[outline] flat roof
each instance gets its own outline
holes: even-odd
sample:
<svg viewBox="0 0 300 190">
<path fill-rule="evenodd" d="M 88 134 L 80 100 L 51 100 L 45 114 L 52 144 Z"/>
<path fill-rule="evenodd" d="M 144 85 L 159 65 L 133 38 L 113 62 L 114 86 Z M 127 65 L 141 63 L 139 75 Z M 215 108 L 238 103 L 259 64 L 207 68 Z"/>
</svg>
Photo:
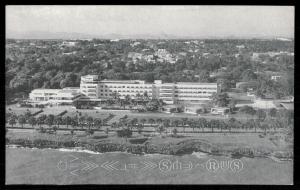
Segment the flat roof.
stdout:
<svg viewBox="0 0 300 190">
<path fill-rule="evenodd" d="M 189 85 L 217 85 L 217 83 L 208 83 L 194 82 L 179 82 L 174 84 L 186 85 L 184 84 Z"/>
<path fill-rule="evenodd" d="M 39 88 L 41 89 L 35 89 L 30 92 L 33 93 L 40 93 L 38 92 L 43 93 L 48 93 L 46 92 L 52 93 L 50 92 L 55 93 L 56 93 L 60 91 L 61 90 L 63 89 L 45 89 Z"/>
</svg>

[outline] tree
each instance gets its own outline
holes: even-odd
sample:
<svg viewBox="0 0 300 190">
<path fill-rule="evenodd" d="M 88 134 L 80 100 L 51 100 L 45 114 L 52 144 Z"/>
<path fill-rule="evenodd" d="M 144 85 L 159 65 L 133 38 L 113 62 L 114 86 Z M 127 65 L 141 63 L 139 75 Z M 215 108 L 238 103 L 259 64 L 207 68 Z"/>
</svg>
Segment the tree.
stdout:
<svg viewBox="0 0 300 190">
<path fill-rule="evenodd" d="M 28 120 L 28 122 L 31 126 L 32 125 L 33 128 L 35 126 L 37 122 L 35 118 L 36 117 L 30 116 Z"/>
<path fill-rule="evenodd" d="M 162 123 L 162 119 L 161 118 L 157 118 L 159 119 L 156 119 L 156 122 L 158 125 Z"/>
<path fill-rule="evenodd" d="M 37 119 L 37 122 L 38 126 L 42 126 L 40 125 L 44 124 L 45 120 L 46 120 L 47 116 L 43 114 L 44 115 L 40 115 Z"/>
<path fill-rule="evenodd" d="M 86 121 L 86 117 L 85 116 L 81 116 L 79 119 L 79 124 L 83 130 L 84 125 L 85 127 Z"/>
<path fill-rule="evenodd" d="M 172 124 L 173 128 L 177 128 L 179 124 L 179 121 L 176 119 L 172 121 Z"/>
<path fill-rule="evenodd" d="M 45 124 L 49 126 L 49 129 L 54 123 L 54 115 L 51 114 L 47 116 L 45 120 Z"/>
<path fill-rule="evenodd" d="M 141 134 L 142 132 L 143 127 L 144 129 L 144 125 L 140 124 L 139 123 L 137 127 L 138 129 L 138 133 Z"/>
<path fill-rule="evenodd" d="M 271 108 L 269 112 L 269 116 L 272 118 L 275 118 L 277 114 L 277 109 L 275 108 Z"/>
<path fill-rule="evenodd" d="M 207 126 L 207 120 L 204 118 L 199 118 L 198 123 L 201 128 L 202 128 L 202 132 L 204 132 L 204 130 Z"/>
<path fill-rule="evenodd" d="M 192 119 L 188 121 L 189 126 L 191 127 L 194 132 L 194 130 L 195 126 L 196 128 L 196 124 L 195 120 Z"/>
<path fill-rule="evenodd" d="M 210 76 L 208 71 L 206 70 L 201 70 L 199 74 L 199 82 L 209 82 Z"/>
<path fill-rule="evenodd" d="M 19 115 L 18 119 L 18 123 L 22 126 L 23 129 L 25 122 L 26 124 L 26 119 L 24 115 Z"/>
<path fill-rule="evenodd" d="M 122 137 L 126 139 L 126 143 L 127 142 L 127 138 L 131 137 L 132 135 L 132 130 L 131 130 L 128 128 L 124 128 L 120 130 L 117 130 L 117 135 L 118 137 Z"/>
<path fill-rule="evenodd" d="M 174 136 L 177 136 L 178 131 L 175 127 L 172 131 L 172 132 Z"/>
<path fill-rule="evenodd" d="M 11 115 L 8 122 L 12 127 L 16 124 L 16 119 L 18 118 L 14 115 Z"/>
<path fill-rule="evenodd" d="M 133 118 L 130 122 L 132 128 L 135 127 L 138 122 L 138 119 L 137 118 Z"/>
<path fill-rule="evenodd" d="M 153 118 L 149 118 L 148 120 L 149 124 L 150 122 L 151 128 L 152 126 L 155 122 L 155 120 Z"/>
<path fill-rule="evenodd" d="M 232 114 L 234 110 L 236 105 L 236 100 L 235 99 L 231 99 L 229 102 L 229 105 L 228 105 L 230 109 L 230 111 Z"/>
<path fill-rule="evenodd" d="M 147 120 L 144 118 L 143 118 L 139 121 L 142 123 L 142 124 L 144 128 L 144 125 Z"/>
<path fill-rule="evenodd" d="M 259 121 L 263 122 L 265 120 L 266 116 L 266 115 L 265 111 L 264 111 L 260 109 L 256 112 L 256 113 L 259 120 Z"/>
<path fill-rule="evenodd" d="M 166 129 L 165 132 L 167 132 L 167 130 L 170 126 L 170 120 L 168 119 L 164 119 L 162 123 L 164 128 Z"/>
<path fill-rule="evenodd" d="M 26 111 L 24 115 L 26 120 L 26 121 L 30 118 L 31 114 L 32 113 L 28 110 L 29 111 Z"/>
<path fill-rule="evenodd" d="M 94 121 L 94 123 L 97 129 L 101 129 L 102 121 L 100 118 L 96 118 Z"/>
<path fill-rule="evenodd" d="M 236 127 L 236 119 L 235 118 L 231 118 L 228 120 L 228 124 L 229 132 L 231 132 L 231 129 Z"/>
<path fill-rule="evenodd" d="M 106 128 L 105 133 L 107 136 L 109 133 L 109 128 Z"/>
<path fill-rule="evenodd" d="M 157 130 L 160 134 L 160 136 L 162 132 L 166 130 L 165 129 L 163 125 L 161 123 L 157 128 Z"/>
<path fill-rule="evenodd" d="M 226 107 L 227 106 L 229 102 L 229 98 L 227 93 L 214 93 L 212 96 L 212 102 L 214 106 L 222 107 Z"/>
<path fill-rule="evenodd" d="M 54 119 L 54 124 L 57 125 L 58 129 L 60 124 L 61 125 L 63 122 L 62 117 L 60 116 L 55 116 Z"/>
<path fill-rule="evenodd" d="M 185 131 L 186 123 L 187 125 L 188 118 L 183 118 L 181 119 L 183 130 L 184 131 Z"/>
<path fill-rule="evenodd" d="M 246 106 L 241 107 L 239 110 L 239 112 L 244 113 L 248 115 L 252 115 L 251 116 L 255 115 L 256 111 L 253 107 L 245 105 Z M 248 118 L 247 119 L 248 121 Z"/>
<path fill-rule="evenodd" d="M 67 127 L 68 129 L 68 127 L 71 123 L 72 122 L 72 118 L 70 116 L 66 116 L 64 119 L 64 123 L 65 123 Z"/>
<path fill-rule="evenodd" d="M 94 121 L 93 117 L 89 116 L 90 117 L 87 117 L 86 121 L 87 123 L 89 131 L 92 125 L 93 127 Z"/>
</svg>

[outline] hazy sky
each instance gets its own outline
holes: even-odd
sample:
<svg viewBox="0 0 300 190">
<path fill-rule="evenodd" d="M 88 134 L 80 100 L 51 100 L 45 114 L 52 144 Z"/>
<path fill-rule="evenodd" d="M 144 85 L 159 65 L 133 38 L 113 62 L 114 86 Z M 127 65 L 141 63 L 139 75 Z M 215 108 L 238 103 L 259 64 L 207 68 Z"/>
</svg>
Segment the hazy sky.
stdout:
<svg viewBox="0 0 300 190">
<path fill-rule="evenodd" d="M 294 7 L 288 6 L 6 6 L 6 30 L 19 32 L 38 31 L 61 32 L 72 32 L 101 35 L 113 33 L 118 34 L 149 34 L 154 35 L 163 33 L 172 35 L 183 36 L 214 36 L 218 37 L 227 36 L 279 36 L 292 37 L 294 34 Z"/>
</svg>

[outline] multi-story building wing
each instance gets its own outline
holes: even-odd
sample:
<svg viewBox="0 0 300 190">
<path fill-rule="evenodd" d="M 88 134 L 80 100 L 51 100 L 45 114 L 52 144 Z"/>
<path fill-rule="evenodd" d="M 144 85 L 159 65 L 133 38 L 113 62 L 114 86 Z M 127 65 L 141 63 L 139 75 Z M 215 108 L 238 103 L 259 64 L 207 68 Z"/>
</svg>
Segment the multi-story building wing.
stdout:
<svg viewBox="0 0 300 190">
<path fill-rule="evenodd" d="M 82 93 L 87 97 L 91 99 L 107 99 L 112 98 L 117 95 L 121 98 L 125 98 L 125 96 L 129 96 L 134 99 L 139 95 L 137 94 L 143 95 L 147 94 L 148 97 L 154 99 L 161 99 L 168 104 L 181 103 L 195 103 L 210 100 L 213 93 L 217 93 L 218 91 L 217 83 L 186 83 L 182 82 L 176 83 L 164 83 L 160 80 L 157 80 L 152 83 L 147 83 L 141 80 L 98 80 L 98 76 L 94 75 L 81 76 L 81 81 L 80 88 Z"/>
</svg>

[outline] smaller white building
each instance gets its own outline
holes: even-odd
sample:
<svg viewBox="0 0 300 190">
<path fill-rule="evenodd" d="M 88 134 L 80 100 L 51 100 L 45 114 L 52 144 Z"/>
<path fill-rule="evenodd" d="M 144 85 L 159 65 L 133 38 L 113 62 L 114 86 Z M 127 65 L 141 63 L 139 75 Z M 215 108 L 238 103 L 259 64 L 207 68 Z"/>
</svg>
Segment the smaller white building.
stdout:
<svg viewBox="0 0 300 190">
<path fill-rule="evenodd" d="M 80 88 L 71 87 L 67 87 L 63 89 L 34 89 L 29 95 L 29 100 L 30 103 L 43 104 L 55 104 L 66 103 L 70 104 L 81 97 Z"/>
<path fill-rule="evenodd" d="M 229 113 L 230 109 L 227 107 L 213 107 L 215 108 L 211 108 L 211 114 L 220 115 L 225 115 Z"/>
</svg>

